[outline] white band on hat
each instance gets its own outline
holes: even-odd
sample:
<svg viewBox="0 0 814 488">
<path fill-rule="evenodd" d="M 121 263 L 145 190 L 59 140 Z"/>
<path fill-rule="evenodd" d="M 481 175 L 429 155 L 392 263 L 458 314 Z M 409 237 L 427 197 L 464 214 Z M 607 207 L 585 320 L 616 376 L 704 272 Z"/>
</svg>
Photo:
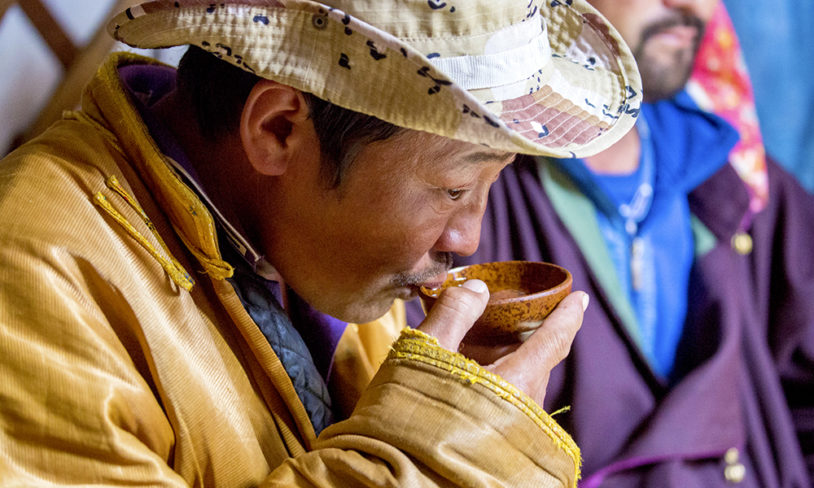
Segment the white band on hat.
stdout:
<svg viewBox="0 0 814 488">
<path fill-rule="evenodd" d="M 456 83 L 468 90 L 497 87 L 523 81 L 530 77 L 544 66 L 551 62 L 551 52 L 545 23 L 540 16 L 540 22 L 528 21 L 519 23 L 494 33 L 490 41 L 505 46 L 519 46 L 497 52 L 475 56 L 439 57 L 429 58 L 433 65 L 451 78 Z"/>
</svg>

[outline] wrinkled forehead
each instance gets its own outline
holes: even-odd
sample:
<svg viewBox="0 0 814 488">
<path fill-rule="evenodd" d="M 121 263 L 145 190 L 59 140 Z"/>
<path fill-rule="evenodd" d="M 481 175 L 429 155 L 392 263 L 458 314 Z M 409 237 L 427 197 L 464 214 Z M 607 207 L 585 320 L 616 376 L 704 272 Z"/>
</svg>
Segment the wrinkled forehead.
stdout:
<svg viewBox="0 0 814 488">
<path fill-rule="evenodd" d="M 409 154 L 420 154 L 427 158 L 432 158 L 441 163 L 445 161 L 452 161 L 458 164 L 476 164 L 507 161 L 513 160 L 517 153 L 488 147 L 482 145 L 450 138 L 436 134 L 408 129 L 402 129 L 391 140 L 391 144 L 396 145 L 400 150 Z"/>
</svg>

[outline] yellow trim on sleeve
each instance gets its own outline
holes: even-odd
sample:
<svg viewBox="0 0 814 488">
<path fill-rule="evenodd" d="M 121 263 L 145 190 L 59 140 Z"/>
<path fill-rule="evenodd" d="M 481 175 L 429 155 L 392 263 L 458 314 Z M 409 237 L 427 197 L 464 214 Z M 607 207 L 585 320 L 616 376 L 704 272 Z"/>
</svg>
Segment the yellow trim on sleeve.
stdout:
<svg viewBox="0 0 814 488">
<path fill-rule="evenodd" d="M 407 327 L 403 329 L 399 338 L 392 347 L 387 359 L 404 359 L 416 361 L 431 365 L 446 371 L 466 384 L 480 384 L 521 410 L 544 431 L 549 438 L 572 459 L 575 467 L 575 480 L 579 479 L 581 464 L 580 450 L 570 435 L 530 397 L 519 389 L 499 376 L 485 369 L 475 361 L 467 358 L 461 354 L 447 350 L 440 346 L 436 338 L 415 329 Z"/>
</svg>

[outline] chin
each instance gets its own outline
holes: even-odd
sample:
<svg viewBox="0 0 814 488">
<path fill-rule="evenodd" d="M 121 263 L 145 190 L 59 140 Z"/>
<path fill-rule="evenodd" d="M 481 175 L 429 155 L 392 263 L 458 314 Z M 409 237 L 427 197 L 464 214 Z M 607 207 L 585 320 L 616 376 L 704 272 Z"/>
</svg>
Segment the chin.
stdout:
<svg viewBox="0 0 814 488">
<path fill-rule="evenodd" d="M 358 324 L 370 322 L 378 319 L 387 313 L 393 305 L 394 299 L 392 296 L 385 300 L 383 299 L 371 300 L 349 304 L 336 311 L 336 313 L 328 313 L 336 318 L 351 323 L 358 323 Z"/>
</svg>

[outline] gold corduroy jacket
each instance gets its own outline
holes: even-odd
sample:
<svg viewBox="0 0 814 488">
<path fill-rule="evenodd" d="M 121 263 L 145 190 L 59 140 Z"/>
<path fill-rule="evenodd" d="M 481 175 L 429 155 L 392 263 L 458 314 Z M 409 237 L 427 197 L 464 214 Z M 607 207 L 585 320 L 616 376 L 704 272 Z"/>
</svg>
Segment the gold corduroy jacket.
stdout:
<svg viewBox="0 0 814 488">
<path fill-rule="evenodd" d="M 212 216 L 196 195 L 172 172 L 122 88 L 116 69 L 121 64 L 150 62 L 132 55 L 114 55 L 89 84 L 81 111 L 70 113 L 43 135 L 0 162 L 0 482 L 5 486 L 105 485 L 184 486 L 488 486 L 575 487 L 580 455 L 572 440 L 545 412 L 516 388 L 457 354 L 442 349 L 429 337 L 406 328 L 348 418 L 327 428 L 318 438 L 284 368 L 226 280 L 231 267 L 220 259 Z M 389 335 L 375 323 L 349 327 L 340 345 L 337 368 L 340 396 L 356 399 Z"/>
</svg>

